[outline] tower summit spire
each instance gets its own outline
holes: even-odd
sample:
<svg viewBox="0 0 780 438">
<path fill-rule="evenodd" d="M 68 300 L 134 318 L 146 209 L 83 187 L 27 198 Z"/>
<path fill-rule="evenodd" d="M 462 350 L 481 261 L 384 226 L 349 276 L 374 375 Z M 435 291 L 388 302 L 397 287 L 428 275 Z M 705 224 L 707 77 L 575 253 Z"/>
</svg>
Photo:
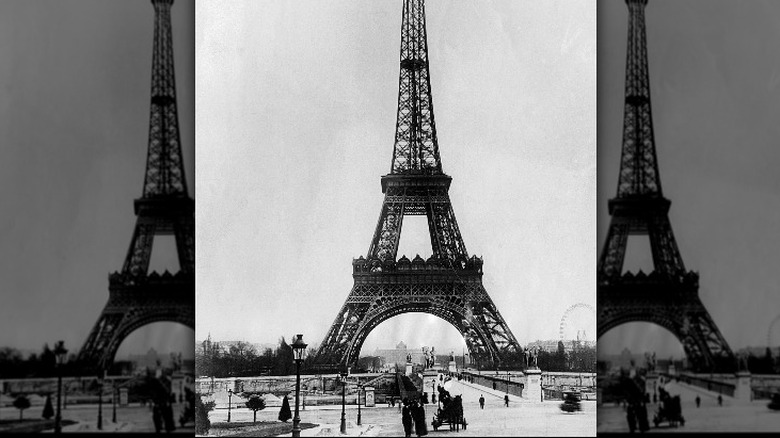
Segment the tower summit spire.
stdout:
<svg viewBox="0 0 780 438">
<path fill-rule="evenodd" d="M 648 0 L 626 0 L 629 14 L 626 71 L 623 139 L 617 196 L 609 201 L 609 211 L 612 216 L 608 238 L 599 263 L 599 275 L 601 279 L 621 276 L 629 234 L 646 234 L 650 239 L 654 268 L 657 273 L 680 279 L 687 273 L 674 237 L 667 213 L 672 202 L 662 196 L 653 131 L 644 10 Z"/>
<path fill-rule="evenodd" d="M 623 137 L 623 145 L 617 195 L 620 198 L 638 195 L 648 195 L 662 197 L 662 193 L 657 161 L 652 119 L 646 37 L 645 18 L 644 11 L 648 0 L 625 0 L 629 10 L 627 59 L 626 66 L 625 99 Z"/>
<path fill-rule="evenodd" d="M 434 117 L 430 81 L 424 4 L 424 0 L 404 0 L 402 21 L 398 109 L 395 140 L 391 170 L 391 174 L 443 174 L 439 153 Z"/>
<path fill-rule="evenodd" d="M 152 85 L 147 163 L 143 193 L 143 198 L 152 198 L 160 196 L 188 196 L 183 164 L 178 121 L 172 36 L 171 13 L 172 0 L 152 0 L 155 12 L 154 44 L 152 70 Z"/>
</svg>

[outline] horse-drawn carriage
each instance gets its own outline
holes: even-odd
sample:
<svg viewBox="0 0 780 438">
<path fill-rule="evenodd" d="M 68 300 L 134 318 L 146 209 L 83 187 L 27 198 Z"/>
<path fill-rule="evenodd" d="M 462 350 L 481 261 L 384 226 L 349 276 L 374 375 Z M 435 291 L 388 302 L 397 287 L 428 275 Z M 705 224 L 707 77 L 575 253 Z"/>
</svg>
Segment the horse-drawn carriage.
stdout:
<svg viewBox="0 0 780 438">
<path fill-rule="evenodd" d="M 442 406 L 438 409 L 436 414 L 434 414 L 432 424 L 434 431 L 437 431 L 439 427 L 445 424 L 449 424 L 451 430 L 459 430 L 461 425 L 465 431 L 468 423 L 463 415 L 462 397 L 458 395 L 453 398 L 442 386 L 439 386 L 439 400 Z"/>
<path fill-rule="evenodd" d="M 683 427 L 685 423 L 685 420 L 681 412 L 680 395 L 672 397 L 662 389 L 661 390 L 660 405 L 655 414 L 653 420 L 654 426 L 659 427 L 660 422 L 668 421 L 670 426 L 677 427 L 678 422 Z"/>
<path fill-rule="evenodd" d="M 560 406 L 560 409 L 565 412 L 570 412 L 568 413 L 579 411 L 581 410 L 581 405 L 580 401 L 581 399 L 581 395 L 579 392 L 569 391 L 564 392 L 563 402 Z"/>
</svg>

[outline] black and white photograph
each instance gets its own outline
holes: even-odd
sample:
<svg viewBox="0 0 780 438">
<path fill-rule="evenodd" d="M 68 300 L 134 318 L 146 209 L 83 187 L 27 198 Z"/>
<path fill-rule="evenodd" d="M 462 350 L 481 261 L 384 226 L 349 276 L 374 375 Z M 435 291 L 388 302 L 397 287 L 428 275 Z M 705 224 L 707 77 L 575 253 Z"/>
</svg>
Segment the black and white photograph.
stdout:
<svg viewBox="0 0 780 438">
<path fill-rule="evenodd" d="M 197 433 L 300 436 L 418 436 L 455 431 L 464 436 L 596 435 L 596 3 L 576 0 L 547 1 L 401 0 L 377 2 L 331 1 L 266 2 L 202 0 L 196 10 L 197 259 L 196 264 L 196 390 L 199 403 Z"/>
<path fill-rule="evenodd" d="M 44 432 L 195 432 L 194 364 L 194 148 L 194 1 L 4 0 L 0 2 L 0 200 L 0 276 L 3 282 L 0 307 L 0 434 Z"/>
<path fill-rule="evenodd" d="M 780 105 L 780 28 L 777 21 L 780 4 L 771 1 L 629 0 L 598 2 L 598 302 L 598 432 L 777 432 L 780 428 L 780 300 L 776 270 L 780 263 L 780 150 L 778 146 Z"/>
</svg>

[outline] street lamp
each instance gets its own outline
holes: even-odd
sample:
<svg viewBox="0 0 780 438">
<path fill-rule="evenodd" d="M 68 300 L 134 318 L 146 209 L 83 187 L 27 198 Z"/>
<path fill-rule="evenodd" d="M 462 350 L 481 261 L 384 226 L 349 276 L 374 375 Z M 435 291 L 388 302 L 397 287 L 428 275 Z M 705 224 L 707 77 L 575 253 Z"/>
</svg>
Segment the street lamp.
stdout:
<svg viewBox="0 0 780 438">
<path fill-rule="evenodd" d="M 105 370 L 102 370 L 97 377 L 99 389 L 98 390 L 98 408 L 99 408 L 98 412 L 97 429 L 102 431 L 102 400 L 103 384 L 103 380 L 105 376 Z"/>
<path fill-rule="evenodd" d="M 112 407 L 113 411 L 112 416 L 112 422 L 116 424 L 116 400 L 117 396 L 116 379 L 112 379 Z"/>
<path fill-rule="evenodd" d="M 55 433 L 62 433 L 61 424 L 61 404 L 62 382 L 62 368 L 65 361 L 68 350 L 64 348 L 64 341 L 58 341 L 55 345 L 54 352 L 56 359 L 58 371 L 58 383 L 57 406 L 57 410 L 55 420 Z"/>
<path fill-rule="evenodd" d="M 361 418 L 361 404 L 360 397 L 363 384 L 358 384 L 358 389 L 357 400 L 358 408 L 357 425 L 360 426 L 362 425 Z"/>
<path fill-rule="evenodd" d="M 229 401 L 228 411 L 228 415 L 227 422 L 230 422 L 231 416 L 231 400 L 233 393 L 232 389 L 228 389 Z"/>
<path fill-rule="evenodd" d="M 347 378 L 348 374 L 346 373 L 342 373 L 340 374 L 342 385 L 342 411 L 341 416 L 340 431 L 342 434 L 346 434 L 346 430 L 345 405 L 345 391 L 347 382 Z"/>
<path fill-rule="evenodd" d="M 296 384 L 295 407 L 295 413 L 293 421 L 292 437 L 300 437 L 300 424 L 299 409 L 300 387 L 300 370 L 301 364 L 304 358 L 305 352 L 307 345 L 302 339 L 302 334 L 296 334 L 297 337 L 291 346 L 292 348 L 296 365 Z"/>
</svg>

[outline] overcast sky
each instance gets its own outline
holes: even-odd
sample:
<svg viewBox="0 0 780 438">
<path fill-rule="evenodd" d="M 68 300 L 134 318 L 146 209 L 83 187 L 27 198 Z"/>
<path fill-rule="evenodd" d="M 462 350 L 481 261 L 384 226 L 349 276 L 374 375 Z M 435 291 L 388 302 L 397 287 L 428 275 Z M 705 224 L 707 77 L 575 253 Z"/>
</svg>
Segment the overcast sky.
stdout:
<svg viewBox="0 0 780 438">
<path fill-rule="evenodd" d="M 135 223 L 133 200 L 142 194 L 148 137 L 154 10 L 149 1 L 59 0 L 5 0 L 0 3 L 0 198 L 0 273 L 3 303 L 0 307 L 0 345 L 37 350 L 62 338 L 67 348 L 74 353 L 80 349 L 108 299 L 108 274 L 122 268 Z M 194 1 L 177 0 L 172 9 L 180 123 L 186 174 L 192 194 L 194 190 Z M 181 325 L 154 324 L 134 332 L 120 350 L 120 355 L 133 351 L 145 352 L 150 346 L 168 352 L 172 341 L 191 342 L 193 331 Z M 156 264 L 166 265 L 164 250 L 153 255 Z"/>
<path fill-rule="evenodd" d="M 780 312 L 780 290 L 777 270 L 780 265 L 780 69 L 780 3 L 768 0 L 741 1 L 729 0 L 651 0 L 646 9 L 651 94 L 657 152 L 664 195 L 672 201 L 670 219 L 686 268 L 700 273 L 699 296 L 730 346 L 735 350 L 750 345 L 766 345 L 770 323 Z M 601 251 L 609 221 L 606 201 L 616 194 L 622 131 L 627 20 L 627 7 L 623 1 L 599 1 L 598 6 L 598 213 L 598 244 Z M 666 330 L 645 323 L 616 327 L 599 340 L 599 352 L 614 353 L 627 346 L 637 353 L 649 348 L 665 352 L 682 351 L 679 343 Z M 633 268 L 647 266 L 647 258 L 634 255 Z M 772 335 L 773 346 L 780 345 L 780 324 Z"/>
<path fill-rule="evenodd" d="M 320 343 L 353 286 L 351 259 L 366 255 L 383 200 L 379 177 L 389 172 L 396 119 L 402 2 L 306 1 L 289 2 L 200 0 L 196 13 L 198 178 L 197 231 L 197 338 L 269 342 L 301 332 L 311 345 Z M 566 309 L 577 303 L 595 304 L 595 4 L 581 1 L 519 1 L 433 0 L 426 2 L 431 82 L 443 171 L 454 178 L 449 195 L 469 254 L 485 257 L 484 285 L 520 343 L 558 337 L 559 323 Z M 429 345 L 457 348 L 463 342 L 456 330 L 435 316 L 401 315 L 376 328 L 364 345 L 364 352 L 405 341 L 410 347 Z M 400 254 L 428 256 L 431 251 L 424 217 L 405 217 Z M 595 334 L 595 321 L 586 330 Z"/>
</svg>

